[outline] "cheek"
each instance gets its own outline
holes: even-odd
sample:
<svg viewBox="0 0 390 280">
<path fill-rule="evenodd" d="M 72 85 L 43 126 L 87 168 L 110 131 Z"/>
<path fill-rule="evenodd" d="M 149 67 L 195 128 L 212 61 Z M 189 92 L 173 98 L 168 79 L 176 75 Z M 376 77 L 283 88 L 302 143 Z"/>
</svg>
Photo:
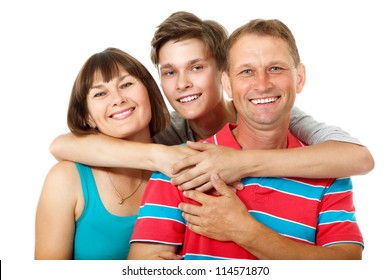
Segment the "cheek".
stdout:
<svg viewBox="0 0 390 280">
<path fill-rule="evenodd" d="M 170 80 L 161 80 L 161 88 L 163 92 L 163 93 L 168 99 L 173 98 L 175 90 L 175 86 L 174 88 L 175 83 L 173 79 L 168 79 Z"/>
<path fill-rule="evenodd" d="M 146 92 L 146 97 L 143 101 L 142 99 L 142 105 L 144 109 L 143 115 L 144 113 L 145 115 L 146 118 L 147 116 L 149 123 L 152 117 L 152 112 L 150 100 L 147 93 Z"/>
</svg>

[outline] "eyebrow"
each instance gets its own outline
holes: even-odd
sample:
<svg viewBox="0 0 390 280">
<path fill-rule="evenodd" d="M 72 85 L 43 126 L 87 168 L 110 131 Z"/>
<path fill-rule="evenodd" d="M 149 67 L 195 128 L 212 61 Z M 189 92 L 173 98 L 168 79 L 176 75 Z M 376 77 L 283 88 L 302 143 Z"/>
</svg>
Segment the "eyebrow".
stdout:
<svg viewBox="0 0 390 280">
<path fill-rule="evenodd" d="M 207 61 L 207 58 L 198 58 L 191 60 L 187 62 L 186 63 L 187 66 L 190 65 L 200 62 L 205 61 Z M 174 65 L 170 63 L 165 63 L 167 64 L 160 65 L 160 69 L 173 68 L 174 68 Z"/>
</svg>

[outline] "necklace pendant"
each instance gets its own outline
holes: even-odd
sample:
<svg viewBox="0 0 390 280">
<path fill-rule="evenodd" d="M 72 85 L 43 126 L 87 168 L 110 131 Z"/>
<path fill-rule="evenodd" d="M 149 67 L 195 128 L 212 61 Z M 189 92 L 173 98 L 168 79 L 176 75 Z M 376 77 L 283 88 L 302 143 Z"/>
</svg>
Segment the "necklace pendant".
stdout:
<svg viewBox="0 0 390 280">
<path fill-rule="evenodd" d="M 121 197 L 121 201 L 118 202 L 119 205 L 122 205 L 124 201 L 123 197 L 122 199 Z"/>
</svg>

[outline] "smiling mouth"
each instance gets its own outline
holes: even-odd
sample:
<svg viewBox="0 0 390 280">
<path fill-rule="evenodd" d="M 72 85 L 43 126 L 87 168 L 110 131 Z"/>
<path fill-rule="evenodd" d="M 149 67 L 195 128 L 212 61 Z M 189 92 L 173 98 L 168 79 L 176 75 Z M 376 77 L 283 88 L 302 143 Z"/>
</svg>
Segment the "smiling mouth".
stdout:
<svg viewBox="0 0 390 280">
<path fill-rule="evenodd" d="M 134 111 L 134 108 L 130 108 L 130 109 L 116 113 L 115 113 L 109 116 L 112 118 L 115 119 L 122 119 L 126 117 L 131 114 L 132 111 Z"/>
<path fill-rule="evenodd" d="M 181 103 L 187 103 L 197 99 L 202 95 L 200 94 L 196 94 L 195 95 L 187 96 L 179 99 L 177 100 Z"/>
<path fill-rule="evenodd" d="M 268 104 L 276 102 L 280 97 L 271 97 L 267 98 L 263 98 L 255 99 L 251 99 L 250 102 L 256 105 L 259 104 Z"/>
</svg>

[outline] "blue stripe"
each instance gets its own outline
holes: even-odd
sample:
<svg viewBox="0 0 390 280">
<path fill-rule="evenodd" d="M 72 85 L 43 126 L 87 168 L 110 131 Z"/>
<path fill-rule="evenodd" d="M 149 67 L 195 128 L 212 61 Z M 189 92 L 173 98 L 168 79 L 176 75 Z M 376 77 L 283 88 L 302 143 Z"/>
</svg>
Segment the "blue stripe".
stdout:
<svg viewBox="0 0 390 280">
<path fill-rule="evenodd" d="M 147 218 L 166 219 L 173 220 L 186 225 L 185 221 L 182 216 L 182 211 L 178 208 L 161 205 L 151 204 L 146 204 L 142 206 L 141 206 L 139 211 L 139 215 L 138 217 L 139 219 L 143 218 Z"/>
<path fill-rule="evenodd" d="M 156 171 L 154 172 L 153 172 L 150 178 L 150 180 L 161 180 L 170 182 L 170 178 L 164 174 L 160 172 Z"/>
<path fill-rule="evenodd" d="M 332 210 L 324 212 L 323 212 L 319 214 L 319 225 L 337 222 L 346 222 L 344 221 L 356 222 L 355 213 L 356 212 L 349 212 L 341 210 Z"/>
<path fill-rule="evenodd" d="M 207 255 L 193 254 L 185 254 L 183 258 L 183 260 L 229 260 L 229 258 L 218 257 L 214 256 Z"/>
<path fill-rule="evenodd" d="M 306 225 L 297 223 L 293 221 L 284 219 L 261 212 L 255 211 L 249 211 L 250 214 L 258 221 L 281 234 L 284 235 L 306 241 L 314 244 L 316 235 L 316 228 L 311 227 Z"/>
<path fill-rule="evenodd" d="M 257 178 L 255 177 L 248 177 L 241 180 L 244 186 L 256 184 L 266 188 L 273 189 L 285 193 L 313 200 L 321 200 L 323 196 L 325 188 L 324 186 L 318 186 L 310 185 L 305 183 L 284 178 L 264 177 Z"/>
<path fill-rule="evenodd" d="M 352 191 L 352 182 L 351 178 L 342 178 L 334 181 L 330 188 L 329 187 L 325 194 L 331 194 L 344 192 L 348 191 Z"/>
</svg>

